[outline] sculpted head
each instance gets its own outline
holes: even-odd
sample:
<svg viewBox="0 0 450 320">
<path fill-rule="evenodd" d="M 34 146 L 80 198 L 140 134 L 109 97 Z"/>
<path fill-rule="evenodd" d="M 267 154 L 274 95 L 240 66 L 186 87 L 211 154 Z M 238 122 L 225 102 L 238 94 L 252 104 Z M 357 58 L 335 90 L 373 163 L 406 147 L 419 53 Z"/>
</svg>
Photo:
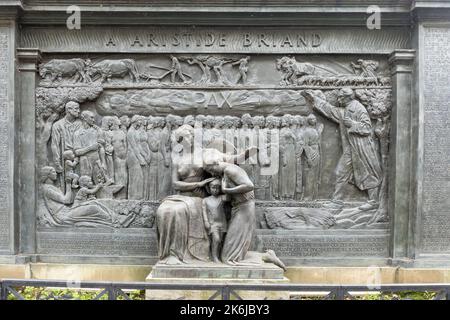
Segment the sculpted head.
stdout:
<svg viewBox="0 0 450 320">
<path fill-rule="evenodd" d="M 178 125 L 179 127 L 179 118 L 181 118 L 181 122 L 182 120 L 182 118 L 175 115 L 171 114 L 168 114 L 166 118 L 166 122 L 172 129 L 177 127 Z"/>
<path fill-rule="evenodd" d="M 197 115 L 195 118 L 196 122 L 203 125 L 204 120 L 205 122 L 206 117 L 203 115 Z"/>
<path fill-rule="evenodd" d="M 74 101 L 70 101 L 66 103 L 65 108 L 66 115 L 70 115 L 69 116 L 74 118 L 78 118 L 80 114 L 80 104 Z"/>
<path fill-rule="evenodd" d="M 313 126 L 315 126 L 317 123 L 317 119 L 315 115 L 314 114 L 310 114 L 309 116 L 308 114 L 307 121 L 308 125 Z"/>
<path fill-rule="evenodd" d="M 43 183 L 49 179 L 52 181 L 56 181 L 57 179 L 57 174 L 56 169 L 50 166 L 45 166 L 41 168 L 40 173 L 40 182 Z"/>
<path fill-rule="evenodd" d="M 347 104 L 355 99 L 355 95 L 353 89 L 348 87 L 345 87 L 341 89 L 340 88 L 337 99 L 340 106 L 345 107 Z"/>
<path fill-rule="evenodd" d="M 224 117 L 220 116 L 216 116 L 215 119 L 215 127 L 220 129 L 224 127 L 225 121 Z"/>
<path fill-rule="evenodd" d="M 194 134 L 194 129 L 192 126 L 188 125 L 183 125 L 174 131 L 173 130 L 172 136 L 174 141 L 178 143 L 187 143 L 191 145 L 193 144 Z"/>
<path fill-rule="evenodd" d="M 220 164 L 223 160 L 223 154 L 219 151 L 216 149 L 205 149 L 203 152 L 203 159 L 204 169 L 208 172 L 213 175 L 221 175 L 223 172 L 223 168 Z"/>
<path fill-rule="evenodd" d="M 111 129 L 114 130 L 118 130 L 120 128 L 121 122 L 117 116 L 112 116 L 111 119 Z"/>
<path fill-rule="evenodd" d="M 264 116 L 257 116 L 253 117 L 253 126 L 255 127 L 264 128 L 266 124 L 266 120 Z"/>
<path fill-rule="evenodd" d="M 158 127 L 163 128 L 165 126 L 166 122 L 165 118 L 163 117 L 157 117 L 157 119 Z"/>
<path fill-rule="evenodd" d="M 303 127 L 305 124 L 305 118 L 303 116 L 297 115 L 294 117 L 295 119 L 296 124 L 300 127 Z"/>
<path fill-rule="evenodd" d="M 275 126 L 274 118 L 276 117 L 273 116 L 267 116 L 266 119 L 266 124 L 267 128 L 273 129 Z"/>
<path fill-rule="evenodd" d="M 240 118 L 235 116 L 233 116 L 233 128 L 240 128 L 242 123 Z"/>
<path fill-rule="evenodd" d="M 176 115 L 174 117 L 175 126 L 180 127 L 184 124 L 184 118 L 180 116 Z"/>
<path fill-rule="evenodd" d="M 112 125 L 112 118 L 110 116 L 106 116 L 102 118 L 101 123 L 101 128 L 106 131 L 109 130 L 111 125 Z"/>
<path fill-rule="evenodd" d="M 247 113 L 247 114 L 242 115 L 241 119 L 243 127 L 244 126 L 246 126 L 251 127 L 252 125 L 252 119 L 251 115 Z"/>
<path fill-rule="evenodd" d="M 79 178 L 79 183 L 80 187 L 91 188 L 93 187 L 92 177 L 84 175 Z"/>
<path fill-rule="evenodd" d="M 281 125 L 282 127 L 286 127 L 290 125 L 292 121 L 292 116 L 290 114 L 286 114 L 282 116 L 281 121 Z"/>
<path fill-rule="evenodd" d="M 128 116 L 124 115 L 120 117 L 120 124 L 124 129 L 128 129 L 130 125 L 131 124 L 130 119 Z"/>
<path fill-rule="evenodd" d="M 157 123 L 157 119 L 155 117 L 151 116 L 147 117 L 147 124 L 146 129 L 149 130 L 155 128 Z"/>
<path fill-rule="evenodd" d="M 184 117 L 184 120 L 183 124 L 189 125 L 193 127 L 194 127 L 195 123 L 195 117 L 192 115 L 188 115 Z"/>
<path fill-rule="evenodd" d="M 131 125 L 136 129 L 142 126 L 143 124 L 143 120 L 142 116 L 138 115 L 134 115 L 131 119 Z"/>
<path fill-rule="evenodd" d="M 220 194 L 221 192 L 221 180 L 217 178 L 216 178 L 208 184 L 208 191 L 211 195 L 216 196 Z"/>
<path fill-rule="evenodd" d="M 215 125 L 215 117 L 211 115 L 207 115 L 209 116 L 206 116 L 206 121 L 205 119 L 206 125 L 206 127 L 211 128 Z"/>
<path fill-rule="evenodd" d="M 234 120 L 232 116 L 225 116 L 224 119 L 224 127 L 227 128 L 232 128 L 234 123 Z"/>
<path fill-rule="evenodd" d="M 73 151 L 71 150 L 67 150 L 63 152 L 63 159 L 68 160 L 72 160 L 72 162 L 75 158 L 75 155 Z"/>
<path fill-rule="evenodd" d="M 84 122 L 90 126 L 96 125 L 95 124 L 95 116 L 93 112 L 86 110 L 82 112 L 80 117 Z"/>
</svg>

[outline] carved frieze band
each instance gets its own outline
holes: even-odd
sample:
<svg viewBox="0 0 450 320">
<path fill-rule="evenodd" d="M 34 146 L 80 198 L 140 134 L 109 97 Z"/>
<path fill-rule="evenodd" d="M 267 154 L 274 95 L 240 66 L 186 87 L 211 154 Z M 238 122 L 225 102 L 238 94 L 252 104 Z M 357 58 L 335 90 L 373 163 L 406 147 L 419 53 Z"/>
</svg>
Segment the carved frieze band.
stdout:
<svg viewBox="0 0 450 320">
<path fill-rule="evenodd" d="M 106 52 L 115 53 L 119 52 L 188 53 L 206 52 L 211 53 L 274 53 L 287 54 L 310 53 L 366 53 L 370 54 L 379 53 L 388 54 L 396 49 L 408 48 L 409 30 L 402 28 L 392 28 L 368 31 L 364 28 L 357 28 L 345 30 L 327 29 L 267 29 L 246 28 L 239 31 L 219 28 L 215 29 L 166 27 L 162 28 L 157 27 L 136 29 L 123 27 L 108 28 L 98 27 L 93 28 L 85 27 L 75 32 L 62 28 L 33 28 L 24 28 L 21 34 L 21 47 L 38 47 L 43 52 Z"/>
</svg>

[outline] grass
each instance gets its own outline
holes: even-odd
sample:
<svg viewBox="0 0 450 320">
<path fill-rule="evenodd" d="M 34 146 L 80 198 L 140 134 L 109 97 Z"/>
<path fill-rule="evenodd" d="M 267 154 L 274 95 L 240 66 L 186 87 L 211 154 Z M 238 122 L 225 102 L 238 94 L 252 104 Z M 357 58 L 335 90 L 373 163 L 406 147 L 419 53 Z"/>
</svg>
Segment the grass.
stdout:
<svg viewBox="0 0 450 320">
<path fill-rule="evenodd" d="M 94 300 L 103 290 L 89 289 L 55 289 L 47 288 L 25 287 L 19 287 L 14 289 L 27 300 Z M 437 296 L 438 292 L 421 292 L 403 291 L 405 292 L 385 293 L 354 294 L 351 298 L 347 296 L 346 300 L 354 299 L 355 300 L 432 300 Z M 145 300 L 145 290 L 134 290 L 124 292 L 133 300 Z M 324 295 L 293 295 L 290 300 L 324 300 Z M 9 293 L 8 300 L 17 300 L 17 298 L 11 293 Z M 108 298 L 107 293 L 98 298 L 101 300 L 107 300 Z M 118 295 L 117 300 L 125 300 L 123 296 Z"/>
<path fill-rule="evenodd" d="M 32 287 L 18 287 L 20 288 L 15 288 L 17 292 L 25 298 L 25 300 L 92 300 L 96 298 L 103 290 L 93 290 L 59 289 L 40 288 Z M 135 291 L 127 291 L 126 294 L 133 300 L 145 300 L 145 291 L 133 290 Z M 17 300 L 17 298 L 11 293 L 9 293 L 8 300 Z M 107 300 L 108 296 L 106 292 L 106 294 L 102 295 L 98 300 Z M 117 300 L 125 300 L 124 296 L 118 296 Z"/>
</svg>

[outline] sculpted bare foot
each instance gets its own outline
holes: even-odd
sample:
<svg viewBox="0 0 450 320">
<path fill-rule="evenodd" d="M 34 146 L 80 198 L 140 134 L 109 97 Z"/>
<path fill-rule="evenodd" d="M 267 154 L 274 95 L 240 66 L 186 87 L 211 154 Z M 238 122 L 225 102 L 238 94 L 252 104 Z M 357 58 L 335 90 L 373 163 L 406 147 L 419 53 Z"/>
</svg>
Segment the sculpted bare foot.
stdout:
<svg viewBox="0 0 450 320">
<path fill-rule="evenodd" d="M 165 262 L 165 264 L 170 265 L 180 265 L 184 263 L 176 257 L 174 256 L 170 256 Z"/>
</svg>

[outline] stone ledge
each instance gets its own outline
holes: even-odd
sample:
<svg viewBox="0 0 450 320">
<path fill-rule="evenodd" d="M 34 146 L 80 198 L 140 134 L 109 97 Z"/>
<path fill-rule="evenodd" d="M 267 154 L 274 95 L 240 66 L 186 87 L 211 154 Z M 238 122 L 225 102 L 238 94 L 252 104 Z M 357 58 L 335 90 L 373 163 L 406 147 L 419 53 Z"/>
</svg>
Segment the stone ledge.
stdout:
<svg viewBox="0 0 450 320">
<path fill-rule="evenodd" d="M 450 283 L 450 268 L 408 268 L 380 267 L 374 266 L 369 268 L 365 267 L 288 267 L 285 276 L 292 283 L 315 284 L 367 284 L 370 276 L 371 284 L 379 278 L 382 284 L 406 283 Z M 31 263 L 18 265 L 4 264 L 0 264 L 0 278 L 35 279 L 50 279 L 54 280 L 61 279 L 88 281 L 144 281 L 152 269 L 152 266 L 142 265 L 117 265 L 95 264 L 62 264 Z"/>
</svg>

